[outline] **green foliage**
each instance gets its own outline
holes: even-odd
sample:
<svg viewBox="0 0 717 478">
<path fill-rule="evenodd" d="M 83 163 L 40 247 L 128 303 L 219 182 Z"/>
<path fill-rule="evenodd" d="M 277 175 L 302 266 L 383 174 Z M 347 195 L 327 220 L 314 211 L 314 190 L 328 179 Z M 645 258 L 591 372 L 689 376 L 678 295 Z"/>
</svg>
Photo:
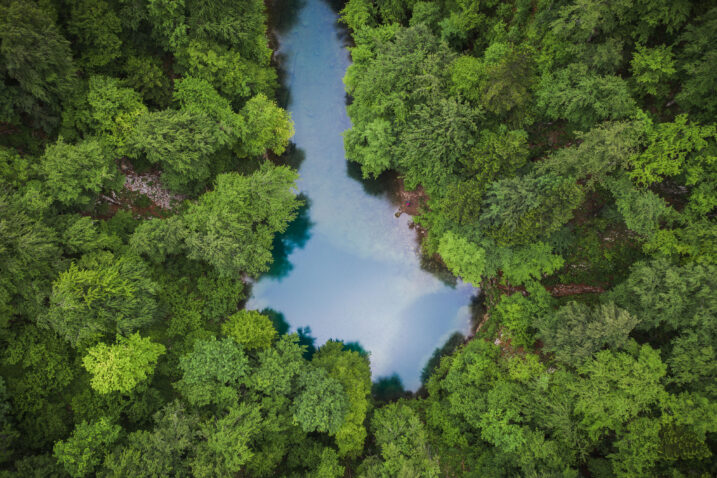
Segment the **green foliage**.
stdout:
<svg viewBox="0 0 717 478">
<path fill-rule="evenodd" d="M 222 325 L 222 332 L 227 336 L 232 338 L 246 350 L 264 349 L 270 347 L 276 337 L 277 333 L 270 319 L 266 316 L 254 310 L 241 310 L 231 316 Z"/>
<path fill-rule="evenodd" d="M 698 181 L 697 177 L 704 173 L 704 163 L 713 159 L 701 158 L 695 154 L 706 148 L 708 144 L 708 138 L 715 138 L 717 134 L 714 125 L 704 126 L 693 123 L 688 124 L 686 115 L 678 115 L 673 123 L 661 123 L 651 126 L 647 131 L 648 145 L 645 151 L 631 159 L 631 164 L 634 169 L 630 172 L 631 177 L 639 184 L 650 185 L 666 177 L 673 176 L 683 173 L 696 178 L 691 183 Z"/>
<path fill-rule="evenodd" d="M 302 374 L 300 382 L 303 389 L 295 399 L 293 419 L 306 433 L 316 431 L 335 435 L 343 425 L 348 409 L 348 398 L 340 382 L 335 378 L 329 376 L 325 369 L 316 368 Z"/>
<path fill-rule="evenodd" d="M 3 93 L 0 93 L 0 120 L 14 124 L 20 124 L 20 115 L 28 115 L 34 127 L 41 128 L 50 133 L 58 124 L 61 101 L 72 85 L 75 73 L 70 50 L 70 44 L 63 36 L 52 18 L 52 13 L 34 2 L 12 1 L 3 3 L 0 7 L 0 66 L 0 78 L 3 82 Z"/>
<path fill-rule="evenodd" d="M 447 232 L 441 239 L 438 252 L 443 260 L 452 272 L 462 277 L 465 281 L 469 282 L 475 286 L 479 286 L 482 280 L 482 275 L 485 269 L 485 251 L 478 246 L 462 237 L 451 232 Z"/>
<path fill-rule="evenodd" d="M 285 152 L 289 139 L 294 135 L 294 130 L 289 113 L 277 106 L 276 102 L 269 99 L 262 93 L 250 99 L 239 113 L 243 119 L 242 141 L 240 147 L 241 152 L 249 157 L 264 154 L 268 149 L 279 155 Z"/>
<path fill-rule="evenodd" d="M 551 297 L 540 284 L 535 281 L 529 281 L 526 286 L 527 296 L 520 293 L 514 293 L 509 296 L 503 297 L 496 307 L 493 313 L 498 320 L 507 327 L 511 341 L 515 346 L 530 347 L 534 341 L 533 331 L 542 318 L 548 314 L 551 303 Z"/>
<path fill-rule="evenodd" d="M 371 421 L 372 430 L 381 453 L 381 459 L 372 460 L 370 456 L 364 464 L 366 468 L 362 476 L 391 477 L 439 477 L 439 468 L 437 460 L 431 456 L 427 433 L 417 414 L 408 406 L 400 402 L 387 405 L 376 411 Z"/>
<path fill-rule="evenodd" d="M 91 384 L 92 388 L 100 393 L 109 393 L 115 391 L 128 394 L 139 382 L 146 380 L 153 371 L 158 357 L 165 352 L 165 347 L 160 344 L 155 344 L 148 338 L 143 338 L 136 333 L 126 338 L 118 335 L 116 345 L 108 346 L 102 342 L 88 349 L 87 355 L 83 358 L 83 366 L 92 375 Z"/>
<path fill-rule="evenodd" d="M 369 405 L 368 398 L 371 388 L 369 364 L 367 358 L 356 351 L 344 350 L 341 342 L 329 341 L 317 351 L 312 360 L 313 364 L 326 370 L 329 376 L 337 380 L 343 387 L 348 398 L 348 410 L 341 426 L 335 434 L 335 439 L 339 449 L 339 456 L 356 457 L 361 453 L 367 433 L 364 424 Z"/>
<path fill-rule="evenodd" d="M 72 263 L 68 270 L 62 273 L 54 283 L 49 308 L 43 322 L 50 326 L 54 331 L 74 346 L 86 347 L 109 335 L 120 334 L 126 336 L 137 330 L 149 325 L 154 321 L 157 306 L 155 296 L 157 286 L 149 277 L 147 266 L 137 257 L 129 255 L 115 256 L 108 252 L 84 259 L 78 264 Z"/>
<path fill-rule="evenodd" d="M 42 159 L 42 169 L 47 178 L 46 183 L 51 195 L 65 205 L 85 205 L 91 202 L 98 193 L 104 190 L 120 188 L 123 182 L 114 163 L 114 158 L 108 155 L 101 142 L 96 139 L 87 139 L 76 145 L 67 144 L 60 138 L 58 142 L 48 147 Z"/>
<path fill-rule="evenodd" d="M 91 474 L 101 463 L 104 455 L 119 438 L 122 428 L 104 417 L 94 422 L 83 422 L 76 427 L 72 435 L 66 440 L 57 442 L 54 447 L 54 455 L 72 477 L 82 477 Z"/>
<path fill-rule="evenodd" d="M 584 198 L 584 193 L 573 178 L 552 175 L 526 176 L 500 180 L 493 183 L 486 192 L 484 206 L 481 213 L 480 221 L 486 233 L 502 245 L 522 245 L 530 243 L 539 237 L 551 234 L 556 231 L 571 218 L 574 209 L 580 205 Z"/>
<path fill-rule="evenodd" d="M 623 349 L 628 343 L 629 334 L 640 320 L 617 306 L 612 301 L 594 308 L 575 302 L 570 302 L 553 313 L 544 315 L 542 320 L 538 322 L 539 334 L 544 344 L 544 350 L 553 352 L 557 360 L 569 366 L 576 366 L 591 358 L 599 351 L 607 347 L 614 350 Z"/>
<path fill-rule="evenodd" d="M 260 169 L 248 177 L 233 173 L 218 175 L 214 190 L 201 196 L 197 202 L 190 205 L 182 216 L 186 233 L 184 241 L 190 258 L 202 260 L 214 266 L 221 275 L 231 275 L 242 272 L 255 276 L 267 269 L 272 260 L 271 251 L 274 234 L 285 230 L 289 222 L 295 217 L 300 203 L 292 189 L 298 174 L 285 166 L 276 167 L 265 162 Z"/>
<path fill-rule="evenodd" d="M 544 76 L 541 80 L 536 93 L 539 107 L 543 109 L 547 117 L 554 120 L 565 119 L 574 127 L 584 131 L 598 122 L 609 120 L 618 120 L 627 118 L 636 112 L 636 103 L 630 95 L 627 83 L 619 77 L 609 75 L 603 76 L 588 72 L 587 65 L 580 63 L 573 63 L 566 68 Z"/>
<path fill-rule="evenodd" d="M 120 81 L 114 78 L 102 76 L 92 76 L 89 80 L 89 90 L 87 94 L 87 101 L 89 108 L 90 125 L 91 131 L 98 135 L 102 135 L 103 139 L 110 145 L 116 149 L 114 153 L 118 155 L 126 154 L 128 140 L 133 131 L 138 119 L 147 113 L 147 107 L 142 103 L 141 96 L 131 88 L 122 87 Z"/>
<path fill-rule="evenodd" d="M 68 31 L 76 40 L 72 44 L 80 54 L 79 63 L 90 71 L 105 67 L 118 59 L 121 55 L 122 40 L 118 36 L 122 29 L 120 20 L 108 3 L 104 1 L 88 0 L 71 0 L 70 17 L 68 24 Z"/>
<path fill-rule="evenodd" d="M 261 421 L 261 416 L 257 406 L 242 403 L 237 407 L 231 407 L 227 413 L 219 419 L 211 419 L 201 424 L 198 433 L 201 440 L 190 465 L 193 476 L 200 477 L 226 476 L 238 472 L 241 468 L 253 455 L 249 445 L 251 441 L 259 432 Z"/>
<path fill-rule="evenodd" d="M 667 81 L 671 79 L 677 71 L 674 65 L 673 53 L 669 47 L 660 46 L 653 48 L 648 48 L 642 45 L 638 45 L 632 59 L 631 64 L 634 80 L 638 86 L 638 94 L 644 93 L 659 97 L 664 97 L 669 88 Z"/>
<path fill-rule="evenodd" d="M 577 370 L 583 378 L 573 384 L 576 395 L 575 411 L 581 416 L 581 422 L 592 438 L 597 438 L 610 431 L 621 431 L 624 424 L 656 405 L 662 399 L 665 392 L 660 382 L 666 372 L 666 367 L 660 359 L 659 353 L 647 345 L 635 346 L 635 353 L 615 353 L 606 350 L 598 352 L 594 359 L 583 364 Z"/>
<path fill-rule="evenodd" d="M 213 404 L 223 407 L 228 407 L 235 403 L 238 397 L 238 386 L 246 381 L 248 370 L 248 360 L 240 346 L 232 338 L 219 339 L 212 338 L 208 340 L 202 340 L 195 343 L 193 351 L 180 359 L 179 366 L 183 373 L 181 380 L 175 384 L 176 389 L 185 397 L 190 404 L 197 406 L 202 406 Z"/>
<path fill-rule="evenodd" d="M 184 111 L 166 110 L 144 114 L 138 118 L 135 129 L 128 140 L 131 156 L 135 158 L 143 156 L 152 164 L 161 164 L 163 171 L 162 181 L 168 188 L 178 191 L 191 191 L 195 188 L 203 186 L 210 177 L 209 162 L 207 158 L 229 142 L 228 134 L 217 128 L 209 118 L 200 114 L 194 114 Z"/>
</svg>

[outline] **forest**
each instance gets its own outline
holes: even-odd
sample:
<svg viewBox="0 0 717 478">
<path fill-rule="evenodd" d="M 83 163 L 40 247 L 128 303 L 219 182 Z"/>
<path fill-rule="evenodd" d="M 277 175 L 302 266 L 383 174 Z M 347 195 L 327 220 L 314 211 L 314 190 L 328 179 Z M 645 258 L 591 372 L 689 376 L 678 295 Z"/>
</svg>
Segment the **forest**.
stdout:
<svg viewBox="0 0 717 478">
<path fill-rule="evenodd" d="M 717 477 L 717 50 L 716 0 L 331 0 L 350 36 L 351 64 L 344 79 L 352 127 L 344 135 L 346 156 L 370 179 L 395 171 L 408 189 L 423 188 L 427 200 L 414 220 L 425 234 L 420 251 L 481 290 L 483 306 L 471 337 L 457 337 L 435 352 L 415 393 L 376 387 L 366 351 L 337 339 L 317 346 L 304 333 L 291 333 L 279 316 L 245 308 L 252 282 L 270 269 L 275 240 L 299 214 L 305 200 L 297 192 L 298 171 L 284 157 L 295 129 L 290 115 L 278 102 L 281 87 L 268 15 L 291 0 L 0 0 L 0 478 L 49 477 L 564 477 Z"/>
</svg>

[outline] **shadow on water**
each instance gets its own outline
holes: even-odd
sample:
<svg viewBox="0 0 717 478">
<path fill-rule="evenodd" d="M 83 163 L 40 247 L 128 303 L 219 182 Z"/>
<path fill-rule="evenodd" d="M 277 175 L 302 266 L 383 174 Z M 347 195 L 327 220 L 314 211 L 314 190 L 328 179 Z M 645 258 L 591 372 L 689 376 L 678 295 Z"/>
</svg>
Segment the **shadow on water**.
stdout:
<svg viewBox="0 0 717 478">
<path fill-rule="evenodd" d="M 392 376 L 378 378 L 372 385 L 372 395 L 375 401 L 382 404 L 392 402 L 402 398 L 412 396 L 411 392 L 405 390 L 402 380 L 397 374 L 390 375 Z"/>
<path fill-rule="evenodd" d="M 316 338 L 311 336 L 312 331 L 309 325 L 304 327 L 298 327 L 297 332 L 299 339 L 299 346 L 305 346 L 306 348 L 303 354 L 304 358 L 310 361 L 316 351 L 317 350 L 315 346 Z"/>
<path fill-rule="evenodd" d="M 395 195 L 396 189 L 396 174 L 390 171 L 382 174 L 377 178 L 363 178 L 360 164 L 353 161 L 346 161 L 346 167 L 347 175 L 352 179 L 360 183 L 365 193 L 369 195 L 378 197 L 383 196 L 391 198 Z"/>
<path fill-rule="evenodd" d="M 457 348 L 465 342 L 465 336 L 459 332 L 455 332 L 441 347 L 435 349 L 430 359 L 428 360 L 421 373 L 421 382 L 424 387 L 428 380 L 440 363 L 440 360 L 445 356 L 453 354 Z"/>
<path fill-rule="evenodd" d="M 303 248 L 311 237 L 311 230 L 314 225 L 310 218 L 310 199 L 301 193 L 298 198 L 303 201 L 303 205 L 299 208 L 297 216 L 289 225 L 286 231 L 282 234 L 276 235 L 273 242 L 273 262 L 266 276 L 280 280 L 281 278 L 286 277 L 293 268 L 293 266 L 289 259 L 290 255 L 298 248 Z"/>
<path fill-rule="evenodd" d="M 279 335 L 284 335 L 288 333 L 290 329 L 290 326 L 283 313 L 270 308 L 265 308 L 260 311 L 260 313 L 268 317 Z M 299 327 L 296 332 L 299 338 L 299 345 L 307 347 L 303 354 L 305 358 L 310 360 L 316 350 L 315 344 L 316 338 L 311 336 L 311 328 L 308 326 L 304 327 Z"/>
<path fill-rule="evenodd" d="M 284 314 L 273 309 L 269 308 L 265 308 L 260 311 L 260 313 L 266 316 L 271 320 L 272 324 L 277 331 L 278 335 L 283 335 L 287 333 L 290 327 L 288 323 L 285 318 Z"/>
<path fill-rule="evenodd" d="M 270 15 L 269 23 L 271 28 L 281 35 L 291 30 L 296 24 L 298 20 L 300 11 L 306 4 L 306 0 L 272 0 L 268 10 Z"/>
<path fill-rule="evenodd" d="M 439 260 L 437 258 L 424 255 L 420 255 L 420 268 L 431 274 L 438 279 L 444 284 L 452 288 L 456 287 L 458 283 L 457 277 Z"/>
<path fill-rule="evenodd" d="M 303 149 L 298 148 L 293 142 L 290 142 L 285 152 L 280 156 L 274 159 L 274 163 L 281 165 L 285 165 L 289 166 L 298 171 L 301 165 L 306 158 L 306 154 Z"/>
</svg>

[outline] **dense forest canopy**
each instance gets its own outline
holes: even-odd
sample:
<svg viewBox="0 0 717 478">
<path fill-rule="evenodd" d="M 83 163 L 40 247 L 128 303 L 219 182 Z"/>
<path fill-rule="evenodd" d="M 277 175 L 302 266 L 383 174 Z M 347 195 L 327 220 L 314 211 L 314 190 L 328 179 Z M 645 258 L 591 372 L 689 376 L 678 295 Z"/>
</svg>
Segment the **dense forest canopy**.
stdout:
<svg viewBox="0 0 717 478">
<path fill-rule="evenodd" d="M 275 102 L 279 78 L 272 62 L 265 1 L 257 0 L 0 0 L 0 477 L 187 476 L 437 477 L 441 476 L 540 477 L 705 477 L 717 475 L 717 294 L 717 2 L 680 0 L 352 0 L 337 3 L 353 41 L 345 80 L 352 126 L 344 136 L 347 159 L 359 163 L 366 177 L 397 170 L 410 190 L 421 185 L 429 198 L 415 220 L 426 232 L 421 251 L 483 291 L 486 310 L 473 338 L 454 337 L 428 361 L 418 394 L 405 393 L 389 379 L 372 386 L 368 355 L 352 345 L 333 340 L 316 349 L 303 334 L 290 334 L 277 314 L 244 309 L 248 282 L 269 270 L 274 239 L 300 212 L 296 170 L 275 159 L 286 150 L 294 130 L 290 115 Z M 288 8 L 287 0 L 273 0 L 271 9 Z"/>
</svg>

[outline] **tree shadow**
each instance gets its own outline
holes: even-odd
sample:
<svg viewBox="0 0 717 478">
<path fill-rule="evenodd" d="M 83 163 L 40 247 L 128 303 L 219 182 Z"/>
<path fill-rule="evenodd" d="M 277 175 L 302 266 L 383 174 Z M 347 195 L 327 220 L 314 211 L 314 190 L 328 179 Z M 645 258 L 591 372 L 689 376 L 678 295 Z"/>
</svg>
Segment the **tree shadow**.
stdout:
<svg viewBox="0 0 717 478">
<path fill-rule="evenodd" d="M 310 205 L 310 199 L 306 196 L 300 193 L 299 198 L 303 201 L 303 205 L 299 208 L 297 216 L 289 225 L 284 233 L 275 235 L 272 247 L 273 261 L 269 269 L 265 274 L 266 276 L 280 280 L 288 275 L 293 269 L 293 265 L 290 261 L 291 254 L 298 248 L 303 248 L 311 237 L 311 230 L 314 225 L 311 221 L 309 213 Z"/>
<path fill-rule="evenodd" d="M 397 173 L 390 171 L 383 172 L 378 178 L 364 178 L 361 169 L 361 165 L 356 162 L 346 160 L 346 167 L 347 175 L 352 179 L 360 183 L 365 193 L 369 195 L 378 197 L 383 196 L 387 197 L 393 201 L 393 196 L 396 196 L 397 180 Z"/>
<path fill-rule="evenodd" d="M 384 404 L 398 400 L 402 398 L 410 397 L 413 394 L 409 391 L 406 391 L 401 379 L 397 374 L 390 375 L 392 376 L 378 378 L 372 385 L 372 395 L 375 401 L 380 404 Z"/>
<path fill-rule="evenodd" d="M 298 21 L 300 11 L 307 4 L 306 0 L 271 0 L 268 10 L 269 16 L 269 27 L 278 34 L 283 34 L 289 31 L 295 26 Z"/>
<path fill-rule="evenodd" d="M 311 360 L 314 354 L 317 350 L 315 346 L 316 338 L 311 336 L 311 330 L 310 326 L 306 326 L 297 328 L 297 334 L 299 338 L 299 345 L 307 347 L 306 348 L 302 356 L 307 360 Z"/>
<path fill-rule="evenodd" d="M 272 324 L 277 331 L 279 335 L 285 335 L 288 331 L 290 327 L 288 323 L 285 318 L 284 314 L 273 309 L 269 308 L 265 308 L 260 311 L 260 313 L 266 316 L 271 320 Z"/>
<path fill-rule="evenodd" d="M 432 374 L 439 365 L 442 358 L 453 353 L 461 345 L 465 342 L 465 336 L 459 332 L 454 332 L 444 344 L 444 345 L 435 349 L 430 359 L 428 360 L 421 373 L 421 380 L 422 386 L 425 386 Z"/>
</svg>

